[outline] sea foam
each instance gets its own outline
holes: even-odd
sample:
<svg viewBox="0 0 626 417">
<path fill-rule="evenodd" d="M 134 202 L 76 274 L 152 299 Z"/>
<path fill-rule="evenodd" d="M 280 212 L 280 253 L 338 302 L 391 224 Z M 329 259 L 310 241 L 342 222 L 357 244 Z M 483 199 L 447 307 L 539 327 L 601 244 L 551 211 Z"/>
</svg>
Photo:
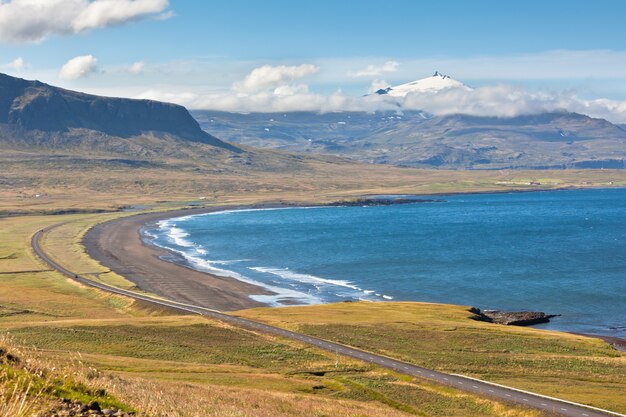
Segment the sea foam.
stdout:
<svg viewBox="0 0 626 417">
<path fill-rule="evenodd" d="M 333 286 L 347 288 L 363 294 L 368 295 L 375 293 L 375 290 L 366 290 L 356 285 L 350 281 L 324 278 L 312 275 L 295 272 L 287 268 L 252 267 L 249 269 L 259 272 L 271 274 L 287 280 L 295 281 L 301 283 L 313 285 L 316 289 L 320 290 L 326 286 Z M 380 294 L 376 294 L 377 296 L 388 300 L 392 300 L 391 296 Z M 339 293 L 334 295 L 343 298 L 347 296 L 344 294 Z M 365 299 L 364 297 L 356 295 L 357 299 Z"/>
<path fill-rule="evenodd" d="M 190 219 L 192 215 L 183 218 L 164 220 L 157 223 L 159 229 L 166 237 L 170 244 L 158 243 L 158 234 L 146 230 L 142 231 L 145 237 L 149 237 L 152 244 L 180 255 L 191 268 L 218 276 L 231 278 L 263 288 L 275 294 L 262 294 L 250 295 L 251 299 L 273 306 L 282 306 L 288 304 L 318 304 L 324 301 L 318 297 L 301 291 L 271 285 L 251 278 L 232 270 L 219 267 L 219 266 L 233 264 L 239 262 L 247 261 L 246 259 L 236 260 L 214 260 L 204 259 L 208 252 L 203 247 L 188 240 L 189 234 L 172 220 L 178 221 Z"/>
<path fill-rule="evenodd" d="M 209 252 L 201 245 L 193 242 L 189 239 L 190 233 L 183 228 L 184 223 L 198 217 L 205 216 L 222 215 L 234 213 L 282 210 L 298 210 L 316 208 L 321 207 L 285 207 L 278 208 L 237 209 L 198 214 L 163 220 L 157 222 L 158 233 L 153 230 L 142 230 L 143 235 L 154 245 L 168 250 L 181 256 L 190 267 L 213 275 L 232 278 L 266 289 L 275 294 L 269 295 L 250 295 L 251 299 L 273 306 L 279 306 L 297 304 L 319 304 L 325 301 L 324 294 L 342 298 L 350 298 L 360 300 L 372 299 L 373 294 L 378 298 L 389 300 L 393 297 L 377 293 L 373 290 L 364 289 L 347 280 L 323 278 L 314 275 L 296 272 L 286 268 L 258 267 L 247 267 L 248 270 L 257 273 L 270 275 L 292 283 L 284 285 L 274 285 L 252 278 L 247 274 L 224 268 L 224 266 L 251 261 L 250 259 L 220 260 L 207 259 Z M 166 243 L 159 240 L 159 236 L 165 236 Z M 314 287 L 306 290 L 307 286 Z"/>
</svg>

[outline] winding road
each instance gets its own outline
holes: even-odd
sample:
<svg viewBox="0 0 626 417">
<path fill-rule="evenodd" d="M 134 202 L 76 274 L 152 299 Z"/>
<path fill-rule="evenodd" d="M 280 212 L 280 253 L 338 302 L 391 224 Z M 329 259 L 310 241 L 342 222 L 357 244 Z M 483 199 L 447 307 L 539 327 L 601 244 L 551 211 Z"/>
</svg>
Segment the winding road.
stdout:
<svg viewBox="0 0 626 417">
<path fill-rule="evenodd" d="M 235 326 L 288 338 L 338 354 L 371 363 L 396 372 L 424 379 L 478 395 L 524 406 L 567 417 L 604 417 L 611 416 L 626 417 L 626 415 L 540 395 L 474 379 L 469 377 L 439 372 L 332 342 L 231 315 L 207 308 L 156 298 L 93 281 L 74 273 L 51 259 L 40 246 L 41 237 L 48 231 L 64 223 L 59 223 L 40 230 L 32 236 L 31 245 L 36 255 L 52 268 L 79 283 L 111 293 L 169 308 L 190 313 L 197 314 L 219 320 Z"/>
</svg>

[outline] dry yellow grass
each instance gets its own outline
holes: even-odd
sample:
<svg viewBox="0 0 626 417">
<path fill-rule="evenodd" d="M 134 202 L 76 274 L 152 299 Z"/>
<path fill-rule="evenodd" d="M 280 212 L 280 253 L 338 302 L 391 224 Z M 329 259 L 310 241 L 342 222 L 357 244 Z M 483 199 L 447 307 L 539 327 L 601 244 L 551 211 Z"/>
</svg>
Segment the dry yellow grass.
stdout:
<svg viewBox="0 0 626 417">
<path fill-rule="evenodd" d="M 437 193 L 515 190 L 533 190 L 539 188 L 528 183 L 539 181 L 545 189 L 571 187 L 612 186 L 626 186 L 626 170 L 490 171 L 456 171 L 412 169 L 378 165 L 358 164 L 333 158 L 291 156 L 279 153 L 282 162 L 276 167 L 271 152 L 265 152 L 255 166 L 244 169 L 216 161 L 213 165 L 202 161 L 158 160 L 158 166 L 134 167 L 112 163 L 112 159 L 89 156 L 45 155 L 0 151 L 0 197 L 0 214 L 33 213 L 56 213 L 66 211 L 115 210 L 125 206 L 155 204 L 160 201 L 178 204 L 203 198 L 203 203 L 242 204 L 281 200 L 295 202 L 325 202 L 367 194 L 402 193 L 430 194 Z"/>
<path fill-rule="evenodd" d="M 626 412 L 626 398 L 619 393 L 626 392 L 626 354 L 617 351 L 601 340 L 566 333 L 511 326 L 496 325 L 470 319 L 469 307 L 424 303 L 380 302 L 359 302 L 300 307 L 288 307 L 279 309 L 263 308 L 240 311 L 235 314 L 353 346 L 445 372 L 465 374 L 519 388 L 620 412 Z"/>
<path fill-rule="evenodd" d="M 540 413 L 503 404 L 375 369 L 359 368 L 356 362 L 344 361 L 338 370 L 333 370 L 333 356 L 291 342 L 243 331 L 214 323 L 209 326 L 203 318 L 163 317 L 99 321 L 95 320 L 78 320 L 42 323 L 26 323 L 12 328 L 13 333 L 32 344 L 45 346 L 46 350 L 17 347 L 14 342 L 5 338 L 0 343 L 21 359 L 13 367 L 0 363 L 0 393 L 4 393 L 19 380 L 21 384 L 15 395 L 6 397 L 23 399 L 25 411 L 55 406 L 61 396 L 86 402 L 96 400 L 103 404 L 136 411 L 141 415 L 179 417 L 214 416 L 306 416 L 317 415 L 362 416 L 403 416 L 408 415 L 462 417 L 467 415 L 491 417 L 539 417 Z M 79 343 L 67 345 L 83 352 L 97 352 L 78 355 L 70 351 L 59 350 L 57 340 L 69 334 Z M 131 341 L 129 337 L 137 340 L 161 341 L 164 345 L 123 346 Z M 188 357 L 181 340 L 194 345 L 193 352 L 199 352 L 201 344 L 206 346 L 200 356 Z M 220 344 L 236 351 L 222 356 L 218 347 L 211 347 L 211 340 L 220 340 Z M 267 359 L 268 350 L 263 345 L 272 347 L 281 359 L 277 362 Z M 122 338 L 120 328 L 129 328 Z M 203 326 L 204 330 L 198 333 L 198 326 Z M 320 371 L 327 376 L 316 376 Z M 251 341 L 262 349 L 254 348 Z M 163 336 L 171 332 L 172 337 Z"/>
<path fill-rule="evenodd" d="M 42 400 L 42 396 L 40 392 L 34 392 L 32 382 L 25 378 L 10 379 L 6 370 L 0 368 L 0 417 L 30 417 L 34 414 L 44 409 L 41 404 Z"/>
<path fill-rule="evenodd" d="M 137 404 L 148 413 L 155 416 L 182 417 L 240 417 L 264 417 L 333 416 L 349 417 L 356 416 L 387 417 L 406 416 L 410 414 L 375 403 L 328 399 L 303 395 L 219 386 L 205 386 L 191 383 L 151 382 L 140 379 L 130 379 L 112 384 L 113 390 L 122 393 L 130 403 Z"/>
</svg>

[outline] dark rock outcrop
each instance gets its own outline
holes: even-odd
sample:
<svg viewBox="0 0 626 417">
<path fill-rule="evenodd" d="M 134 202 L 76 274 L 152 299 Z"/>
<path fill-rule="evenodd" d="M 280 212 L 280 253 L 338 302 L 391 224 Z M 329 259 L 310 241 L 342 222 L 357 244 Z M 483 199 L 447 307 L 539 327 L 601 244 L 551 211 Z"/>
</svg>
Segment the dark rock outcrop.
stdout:
<svg viewBox="0 0 626 417">
<path fill-rule="evenodd" d="M 541 312 L 522 311 L 520 312 L 511 312 L 496 310 L 482 310 L 473 306 L 469 311 L 474 314 L 473 318 L 477 320 L 506 325 L 526 326 L 549 322 L 551 318 L 559 316 L 560 315 L 548 314 Z"/>
</svg>

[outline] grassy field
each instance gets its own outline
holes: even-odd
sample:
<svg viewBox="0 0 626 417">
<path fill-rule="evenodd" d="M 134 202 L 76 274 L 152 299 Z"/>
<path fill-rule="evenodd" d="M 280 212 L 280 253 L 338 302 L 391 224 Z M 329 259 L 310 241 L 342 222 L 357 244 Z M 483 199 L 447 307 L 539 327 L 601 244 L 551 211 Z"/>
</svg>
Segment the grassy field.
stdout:
<svg viewBox="0 0 626 417">
<path fill-rule="evenodd" d="M 501 412 L 514 416 L 530 416 L 538 413 L 507 407 L 494 402 L 383 371 L 357 362 L 344 360 L 335 368 L 333 356 L 298 344 L 233 328 L 201 318 L 183 317 L 164 317 L 157 319 L 127 319 L 109 320 L 98 323 L 87 321 L 51 322 L 38 326 L 32 324 L 8 327 L 13 337 L 25 344 L 43 349 L 38 354 L 57 361 L 77 351 L 82 352 L 81 361 L 87 366 L 128 381 L 140 380 L 158 385 L 181 383 L 185 386 L 227 389 L 234 393 L 238 389 L 242 390 L 239 395 L 263 396 L 279 394 L 305 398 L 310 397 L 337 401 L 338 409 L 352 407 L 351 415 L 385 415 L 464 416 L 469 412 L 476 416 L 499 416 Z M 308 409 L 293 410 L 280 415 L 310 415 Z M 364 405 L 371 411 L 365 412 Z"/>
<path fill-rule="evenodd" d="M 626 412 L 626 398 L 620 394 L 626 392 L 626 356 L 600 340 L 556 332 L 498 325 L 472 320 L 467 307 L 424 303 L 381 303 L 361 302 L 275 309 L 265 308 L 241 311 L 236 314 L 385 355 L 426 367 L 452 373 L 458 373 L 620 412 Z"/>
<path fill-rule="evenodd" d="M 0 322 L 6 321 L 14 323 L 25 320 L 49 320 L 65 317 L 84 317 L 89 318 L 118 317 L 130 308 L 133 302 L 125 298 L 106 294 L 93 289 L 83 287 L 63 278 L 57 273 L 52 271 L 35 256 L 30 247 L 31 236 L 38 230 L 49 225 L 72 220 L 75 216 L 43 216 L 11 217 L 0 219 L 0 281 L 2 288 L 0 292 Z M 79 250 L 79 245 L 71 246 L 63 243 L 54 246 L 62 253 L 66 250 Z"/>
<path fill-rule="evenodd" d="M 262 154 L 248 169 L 219 160 L 210 163 L 190 160 L 134 161 L 117 158 L 56 154 L 32 154 L 14 151 L 0 151 L 0 215 L 41 214 L 110 210 L 139 205 L 179 206 L 191 201 L 199 201 L 204 204 L 247 204 L 266 201 L 315 202 L 327 202 L 356 197 L 364 194 L 405 193 L 429 194 L 436 193 L 547 189 L 571 187 L 589 187 L 626 186 L 626 170 L 488 171 L 462 171 L 424 170 L 360 164 L 331 158 L 281 155 L 279 167 L 271 156 L 272 152 Z M 538 181 L 541 185 L 529 185 Z"/>
<path fill-rule="evenodd" d="M 96 261 L 89 257 L 82 246 L 81 242 L 85 234 L 94 224 L 133 213 L 122 214 L 118 213 L 106 215 L 77 216 L 75 219 L 70 218 L 58 227 L 54 228 L 44 235 L 42 244 L 50 248 L 55 248 L 50 253 L 54 260 L 63 265 L 71 265 L 73 271 L 93 280 L 102 282 L 122 288 L 129 289 L 136 289 L 134 284 L 123 277 L 102 266 Z"/>
</svg>

